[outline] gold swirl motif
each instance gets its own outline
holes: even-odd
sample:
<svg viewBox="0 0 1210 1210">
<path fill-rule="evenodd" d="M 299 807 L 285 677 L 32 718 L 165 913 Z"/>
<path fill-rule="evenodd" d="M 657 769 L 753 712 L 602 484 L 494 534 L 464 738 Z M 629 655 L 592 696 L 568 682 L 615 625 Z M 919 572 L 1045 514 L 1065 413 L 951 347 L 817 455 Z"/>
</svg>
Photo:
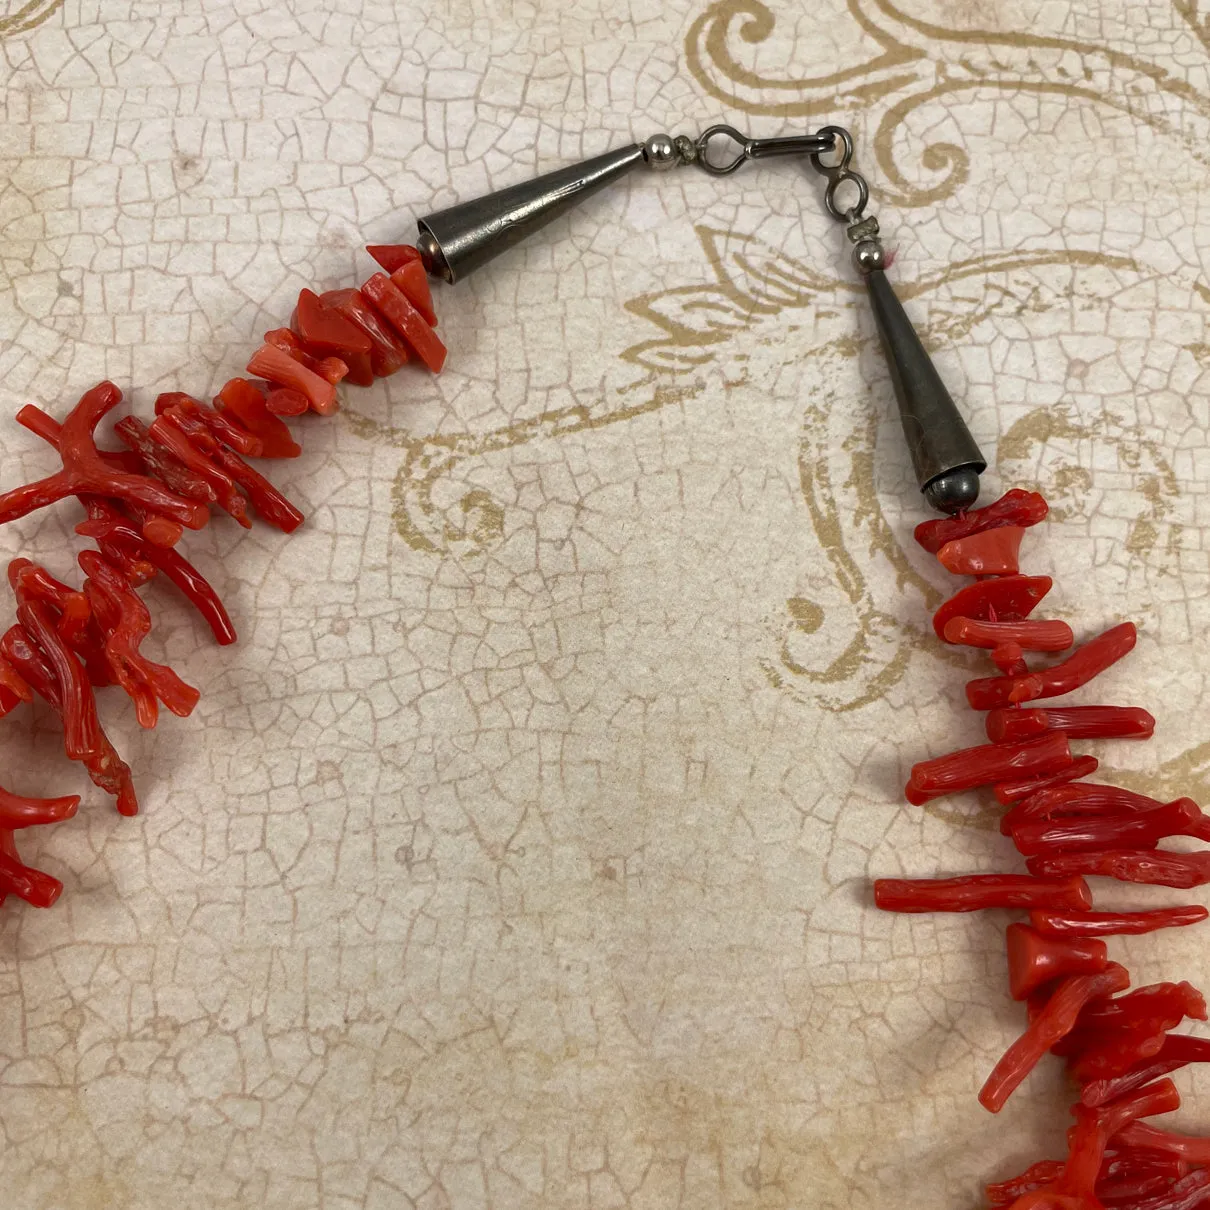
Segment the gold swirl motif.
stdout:
<svg viewBox="0 0 1210 1210">
<path fill-rule="evenodd" d="M 1078 443 L 1099 439 L 1113 446 L 1121 466 L 1136 477 L 1135 491 L 1146 503 L 1132 520 L 1124 548 L 1133 556 L 1147 559 L 1162 570 L 1169 570 L 1179 555 L 1182 529 L 1170 519 L 1180 488 L 1173 466 L 1157 444 L 1137 425 L 1125 425 L 1111 418 L 1099 426 L 1075 423 L 1068 405 L 1036 408 L 1015 422 L 1001 439 L 998 452 L 1000 466 L 1018 461 L 1025 467 L 1035 467 L 1049 450 L 1047 491 L 1053 521 L 1062 522 L 1085 516 L 1084 499 L 1092 487 L 1092 478 L 1079 460 Z M 1044 486 L 1018 474 L 1013 482 L 1041 491 Z M 1055 457 L 1054 449 L 1070 447 L 1071 453 Z"/>
<path fill-rule="evenodd" d="M 548 437 L 602 428 L 693 398 L 701 391 L 700 384 L 681 387 L 656 386 L 649 397 L 637 403 L 622 402 L 595 411 L 581 404 L 562 408 L 480 434 L 460 434 L 452 436 L 423 436 L 375 420 L 347 407 L 341 412 L 354 433 L 364 439 L 401 448 L 405 456 L 392 486 L 391 511 L 397 534 L 414 550 L 425 553 L 479 554 L 504 537 L 505 511 L 485 489 L 471 489 L 459 498 L 452 518 L 434 499 L 434 488 L 465 461 Z"/>
<path fill-rule="evenodd" d="M 1054 94 L 1121 111 L 1133 120 L 1181 141 L 1190 155 L 1207 164 L 1206 132 L 1182 132 L 1167 114 L 1164 98 L 1176 98 L 1204 118 L 1210 118 L 1210 99 L 1186 82 L 1141 58 L 1090 41 L 983 30 L 954 30 L 913 18 L 889 0 L 848 0 L 849 18 L 878 51 L 865 61 L 845 69 L 792 79 L 771 78 L 744 67 L 731 49 L 733 37 L 757 46 L 772 37 L 777 18 L 763 0 L 718 0 L 690 27 L 685 43 L 688 68 L 707 93 L 734 109 L 782 120 L 854 112 L 864 114 L 887 102 L 872 139 L 877 162 L 886 183 L 876 191 L 883 200 L 904 208 L 926 205 L 945 199 L 968 180 L 970 164 L 966 151 L 953 143 L 929 143 L 921 153 L 920 166 L 939 179 L 930 185 L 913 184 L 896 159 L 896 135 L 913 113 L 924 106 L 957 93 Z M 1174 0 L 1179 12 L 1205 43 L 1210 34 L 1194 0 Z"/>
<path fill-rule="evenodd" d="M 1202 16 L 1200 10 L 1200 0 L 1173 0 L 1174 9 L 1189 26 L 1205 48 L 1210 52 L 1210 17 Z"/>
<path fill-rule="evenodd" d="M 0 16 L 0 40 L 32 30 L 43 23 L 64 5 L 65 0 L 27 0 L 17 8 L 11 2 L 5 6 L 8 11 Z"/>
</svg>

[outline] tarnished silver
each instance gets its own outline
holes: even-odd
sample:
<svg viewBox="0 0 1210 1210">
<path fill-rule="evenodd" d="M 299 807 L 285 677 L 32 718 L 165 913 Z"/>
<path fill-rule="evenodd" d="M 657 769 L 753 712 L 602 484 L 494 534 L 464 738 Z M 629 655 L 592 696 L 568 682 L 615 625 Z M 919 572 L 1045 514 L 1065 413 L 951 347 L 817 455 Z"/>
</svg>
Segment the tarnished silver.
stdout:
<svg viewBox="0 0 1210 1210">
<path fill-rule="evenodd" d="M 972 506 L 978 498 L 980 490 L 979 471 L 972 466 L 945 473 L 931 480 L 923 489 L 923 494 L 930 505 L 939 511 L 951 514 L 964 511 Z"/>
<path fill-rule="evenodd" d="M 812 155 L 812 165 L 827 181 L 825 202 L 831 217 L 846 224 L 853 266 L 864 279 L 899 408 L 901 423 L 920 489 L 931 506 L 945 513 L 957 513 L 969 507 L 978 497 L 980 476 L 987 463 L 886 276 L 887 258 L 876 217 L 864 215 L 869 199 L 869 185 L 852 167 L 853 141 L 848 131 L 838 127 L 826 127 L 819 133 L 832 135 L 840 154 L 835 163 L 825 163 L 820 155 Z M 850 205 L 842 203 L 839 192 L 847 186 L 856 193 Z"/>
<path fill-rule="evenodd" d="M 851 135 L 846 129 L 834 126 L 821 128 L 819 135 L 832 138 L 832 146 L 823 151 L 834 150 L 839 143 L 840 158 L 835 164 L 825 164 L 819 152 L 811 154 L 811 162 L 816 171 L 828 179 L 825 197 L 826 207 L 834 219 L 854 225 L 861 219 L 869 199 L 869 188 L 865 178 L 850 167 L 854 151 L 854 143 Z M 857 199 L 851 207 L 841 207 L 838 201 L 839 190 L 846 184 L 852 184 L 858 191 Z"/>
<path fill-rule="evenodd" d="M 760 139 L 747 137 L 731 125 L 717 124 L 706 130 L 698 139 L 696 145 L 698 165 L 713 175 L 728 175 L 749 161 L 776 156 L 795 155 L 810 155 L 815 158 L 833 149 L 835 141 L 830 132 L 837 128 L 828 128 L 816 134 Z M 716 148 L 725 143 L 733 143 L 736 148 L 731 155 L 720 162 L 717 158 L 711 158 L 711 144 Z"/>
<path fill-rule="evenodd" d="M 649 167 L 658 170 L 668 170 L 677 166 L 680 162 L 680 153 L 676 142 L 672 136 L 665 134 L 657 134 L 648 138 L 643 145 L 644 158 Z"/>
<path fill-rule="evenodd" d="M 747 162 L 775 156 L 804 156 L 826 180 L 825 204 L 833 218 L 845 224 L 854 267 L 865 281 L 899 407 L 901 420 L 920 487 L 930 504 L 944 512 L 958 512 L 975 502 L 986 462 L 886 277 L 887 258 L 876 217 L 865 215 L 871 193 L 866 179 L 852 167 L 854 143 L 848 130 L 829 125 L 814 133 L 762 139 L 749 138 L 728 124 L 711 126 L 696 139 L 657 133 L 646 140 L 420 219 L 417 247 L 427 271 L 453 284 L 606 185 L 623 177 L 641 163 L 660 171 L 694 163 L 713 175 L 729 175 Z"/>
<path fill-rule="evenodd" d="M 853 249 L 851 257 L 855 269 L 863 276 L 876 270 L 882 270 L 886 268 L 886 255 L 884 247 L 879 240 L 871 239 L 859 242 Z"/>
<path fill-rule="evenodd" d="M 678 135 L 674 140 L 681 163 L 686 164 L 696 163 L 698 156 L 697 142 L 684 135 Z"/>
<path fill-rule="evenodd" d="M 618 180 L 644 162 L 644 145 L 635 144 L 436 213 L 419 219 L 420 237 L 417 244 L 427 271 L 452 284 L 491 260 L 605 186 Z"/>
<path fill-rule="evenodd" d="M 452 284 L 494 258 L 607 184 L 619 179 L 641 163 L 660 171 L 695 163 L 714 175 L 727 175 L 750 160 L 783 155 L 817 155 L 833 149 L 836 137 L 831 133 L 763 139 L 748 138 L 731 126 L 717 124 L 695 140 L 685 135 L 656 134 L 642 142 L 421 218 L 417 245 L 427 272 Z M 730 158 L 720 163 L 709 157 L 720 141 L 730 141 L 736 149 Z"/>
<path fill-rule="evenodd" d="M 934 507 L 949 514 L 968 508 L 978 494 L 978 477 L 986 468 L 986 461 L 882 269 L 865 274 L 866 286 L 900 412 L 901 423 L 920 489 Z M 971 496 L 971 474 L 974 492 Z"/>
</svg>

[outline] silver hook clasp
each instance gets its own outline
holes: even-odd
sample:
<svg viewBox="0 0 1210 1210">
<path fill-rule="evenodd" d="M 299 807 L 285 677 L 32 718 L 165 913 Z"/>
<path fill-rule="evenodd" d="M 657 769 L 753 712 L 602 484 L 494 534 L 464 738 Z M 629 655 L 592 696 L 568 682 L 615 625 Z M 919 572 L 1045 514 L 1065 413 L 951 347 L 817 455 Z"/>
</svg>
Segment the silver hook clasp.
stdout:
<svg viewBox="0 0 1210 1210">
<path fill-rule="evenodd" d="M 834 149 L 837 137 L 830 130 L 816 134 L 798 135 L 774 138 L 749 138 L 728 124 L 718 124 L 707 129 L 698 139 L 696 145 L 696 163 L 713 175 L 722 176 L 731 174 L 747 161 L 782 155 L 808 155 L 816 157 Z M 734 143 L 738 149 L 727 159 L 720 161 L 710 157 L 711 143 L 717 149 L 722 142 Z"/>
</svg>

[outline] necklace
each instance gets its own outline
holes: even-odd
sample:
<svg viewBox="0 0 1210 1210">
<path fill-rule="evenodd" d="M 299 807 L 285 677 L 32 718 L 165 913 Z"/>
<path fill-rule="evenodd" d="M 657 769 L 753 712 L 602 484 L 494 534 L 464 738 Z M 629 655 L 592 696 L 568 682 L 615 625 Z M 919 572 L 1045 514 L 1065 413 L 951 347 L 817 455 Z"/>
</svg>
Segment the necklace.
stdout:
<svg viewBox="0 0 1210 1210">
<path fill-rule="evenodd" d="M 98 448 L 94 430 L 122 399 L 111 382 L 91 388 L 61 422 L 31 404 L 18 413 L 20 423 L 58 451 L 59 471 L 0 496 L 0 522 L 75 496 L 87 512 L 77 531 L 97 545 L 78 556 L 85 582 L 77 591 L 25 558 L 9 564 L 17 621 L 0 639 L 0 716 L 39 697 L 62 719 L 65 751 L 130 816 L 137 811 L 133 777 L 101 727 L 94 689 L 117 684 L 131 697 L 141 726 L 155 727 L 160 706 L 187 716 L 199 702 L 197 691 L 140 651 L 152 618 L 136 587 L 159 575 L 186 596 L 222 645 L 235 641 L 234 625 L 211 585 L 176 549 L 186 529 L 201 529 L 215 506 L 248 528 L 251 513 L 289 534 L 303 517 L 246 459 L 297 456 L 299 448 L 282 418 L 337 410 L 337 383 L 367 384 L 415 360 L 435 374 L 446 361 L 427 276 L 455 284 L 580 202 L 642 165 L 661 172 L 689 166 L 726 177 L 749 162 L 775 157 L 805 158 L 824 179 L 826 212 L 846 228 L 853 265 L 868 294 L 919 489 L 942 518 L 918 525 L 915 539 L 952 574 L 975 578 L 936 611 L 933 625 L 940 642 L 988 651 L 998 673 L 967 684 L 968 704 L 984 714 L 989 743 L 917 763 L 906 788 L 912 805 L 990 785 L 1007 810 L 1001 827 L 1027 859 L 1028 872 L 876 882 L 876 906 L 897 913 L 1014 909 L 1031 915 L 1007 930 L 1009 992 L 1028 1005 L 1030 1023 L 989 1076 L 979 1100 L 996 1113 L 1049 1049 L 1064 1056 L 1080 1087 L 1066 1158 L 1041 1161 L 986 1191 L 993 1202 L 1028 1209 L 1130 1204 L 1165 1210 L 1210 1189 L 1210 1144 L 1144 1125 L 1140 1119 L 1178 1107 L 1171 1071 L 1210 1058 L 1210 1043 L 1170 1032 L 1186 1018 L 1206 1019 L 1205 1000 L 1187 984 L 1162 983 L 1128 992 L 1131 979 L 1101 938 L 1195 924 L 1208 914 L 1196 905 L 1110 912 L 1093 910 L 1087 875 L 1190 889 L 1210 881 L 1208 855 L 1160 850 L 1170 835 L 1210 839 L 1210 822 L 1189 798 L 1165 804 L 1136 792 L 1087 781 L 1097 762 L 1070 750 L 1073 739 L 1150 738 L 1155 720 L 1138 706 L 1037 706 L 1084 686 L 1135 647 L 1135 627 L 1121 622 L 1049 666 L 1030 667 L 1026 653 L 1065 654 L 1075 641 L 1068 625 L 1031 616 L 1052 587 L 1049 577 L 1021 574 L 1019 548 L 1048 511 L 1040 494 L 1018 489 L 975 509 L 985 460 L 889 282 L 888 261 L 848 131 L 831 125 L 812 135 L 756 139 L 719 124 L 695 139 L 662 135 L 421 219 L 416 244 L 371 247 L 382 269 L 356 289 L 301 293 L 290 327 L 273 330 L 247 364 L 252 376 L 227 382 L 211 406 L 180 391 L 160 394 L 149 426 L 128 415 L 113 427 L 124 449 Z M 63 822 L 77 813 L 80 797 L 36 798 L 0 790 L 0 893 L 45 908 L 57 901 L 63 884 L 20 860 L 15 835 L 26 828 Z"/>
</svg>

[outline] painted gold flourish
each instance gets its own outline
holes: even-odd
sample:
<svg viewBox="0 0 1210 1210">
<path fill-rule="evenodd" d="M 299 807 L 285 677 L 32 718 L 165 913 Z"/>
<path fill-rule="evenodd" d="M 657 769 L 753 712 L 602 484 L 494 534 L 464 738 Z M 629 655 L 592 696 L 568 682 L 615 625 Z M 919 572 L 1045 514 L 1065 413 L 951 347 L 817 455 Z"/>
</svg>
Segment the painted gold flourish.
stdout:
<svg viewBox="0 0 1210 1210">
<path fill-rule="evenodd" d="M 686 38 L 686 61 L 702 88 L 730 108 L 785 120 L 840 116 L 846 112 L 872 115 L 877 163 L 885 182 L 880 195 L 901 207 L 927 205 L 950 195 L 968 179 L 970 166 L 966 150 L 950 142 L 933 142 L 921 151 L 920 164 L 930 178 L 926 183 L 914 182 L 897 161 L 898 134 L 914 111 L 953 95 L 1053 94 L 1128 113 L 1133 121 L 1182 141 L 1191 156 L 1210 163 L 1204 147 L 1207 132 L 1182 130 L 1172 118 L 1174 107 L 1210 120 L 1210 99 L 1186 82 L 1142 58 L 1089 41 L 994 31 L 956 30 L 913 18 L 889 0 L 848 0 L 849 16 L 878 50 L 865 62 L 838 70 L 790 79 L 771 78 L 744 67 L 732 49 L 735 38 L 756 45 L 771 39 L 778 18 L 762 0 L 717 0 L 692 26 Z M 1203 40 L 1207 37 L 1206 21 L 1198 15 L 1195 0 L 1178 0 L 1178 10 Z"/>
<path fill-rule="evenodd" d="M 1190 27 L 1206 49 L 1210 51 L 1210 16 L 1203 15 L 1200 0 L 1173 0 L 1175 10 Z"/>
<path fill-rule="evenodd" d="M 1084 502 L 1094 484 L 1080 457 L 1080 445 L 1096 440 L 1114 450 L 1121 468 L 1133 474 L 1136 484 L 1133 496 L 1142 502 L 1138 512 L 1132 519 L 1124 548 L 1132 557 L 1143 558 L 1162 569 L 1172 568 L 1179 559 L 1182 531 L 1171 519 L 1180 490 L 1174 467 L 1160 447 L 1140 425 L 1109 416 L 1094 425 L 1076 422 L 1071 408 L 1063 405 L 1036 408 L 1017 420 L 1001 438 L 998 454 L 1001 470 L 1019 462 L 1022 471 L 1012 474 L 1013 482 L 1046 491 L 1054 521 L 1069 521 L 1085 515 Z M 1070 448 L 1070 455 L 1047 458 L 1048 480 L 1046 484 L 1028 483 L 1029 468 L 1038 466 L 1046 449 Z"/>
<path fill-rule="evenodd" d="M 65 0 L 26 0 L 26 2 L 0 18 L 0 40 L 13 35 L 30 31 L 43 23 L 64 5 Z"/>
<path fill-rule="evenodd" d="M 502 506 L 484 489 L 471 489 L 461 496 L 452 517 L 434 501 L 434 489 L 464 461 L 527 444 L 534 440 L 600 428 L 633 418 L 694 397 L 701 386 L 690 385 L 681 387 L 655 386 L 649 395 L 637 403 L 623 400 L 596 410 L 580 404 L 557 409 L 479 434 L 417 435 L 346 408 L 343 414 L 353 431 L 362 438 L 402 449 L 405 455 L 392 487 L 392 517 L 399 536 L 414 550 L 432 554 L 452 552 L 475 555 L 503 537 L 505 516 Z"/>
</svg>

